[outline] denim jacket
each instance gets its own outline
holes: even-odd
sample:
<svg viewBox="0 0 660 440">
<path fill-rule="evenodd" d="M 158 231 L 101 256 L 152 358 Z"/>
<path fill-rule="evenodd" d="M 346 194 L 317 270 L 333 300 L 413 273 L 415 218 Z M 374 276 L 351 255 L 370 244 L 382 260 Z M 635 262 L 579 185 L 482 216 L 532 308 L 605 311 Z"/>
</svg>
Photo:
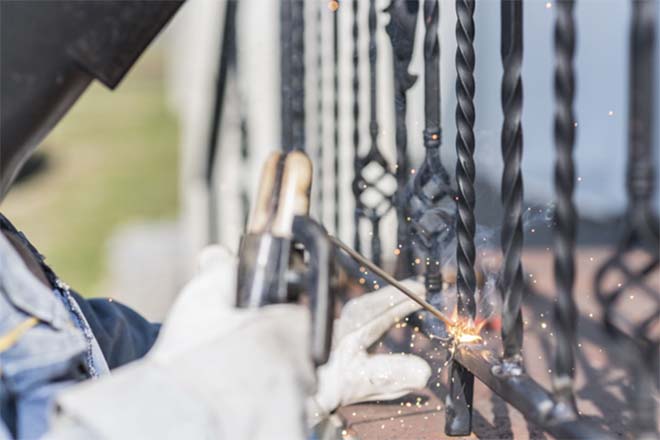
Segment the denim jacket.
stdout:
<svg viewBox="0 0 660 440">
<path fill-rule="evenodd" d="M 0 214 L 0 438 L 38 438 L 48 429 L 48 417 L 56 394 L 63 389 L 81 381 L 107 374 L 109 370 L 143 356 L 153 344 L 160 326 L 148 322 L 132 310 L 118 303 L 101 299 L 85 300 L 63 283 L 45 263 L 43 258 L 18 230 Z"/>
</svg>

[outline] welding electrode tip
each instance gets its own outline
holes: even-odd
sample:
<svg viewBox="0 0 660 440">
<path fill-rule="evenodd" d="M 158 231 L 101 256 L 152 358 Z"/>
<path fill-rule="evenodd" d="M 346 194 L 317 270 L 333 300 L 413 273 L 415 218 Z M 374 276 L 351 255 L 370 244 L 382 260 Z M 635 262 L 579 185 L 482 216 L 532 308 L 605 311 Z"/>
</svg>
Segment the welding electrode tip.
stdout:
<svg viewBox="0 0 660 440">
<path fill-rule="evenodd" d="M 351 248 L 336 237 L 329 235 L 330 240 L 338 247 L 344 251 L 354 259 L 368 268 L 377 275 L 385 280 L 391 285 L 407 296 L 433 315 L 449 327 L 453 326 L 452 322 L 437 309 L 429 303 L 418 296 L 404 285 L 390 275 L 385 271 L 376 265 L 356 251 Z"/>
</svg>

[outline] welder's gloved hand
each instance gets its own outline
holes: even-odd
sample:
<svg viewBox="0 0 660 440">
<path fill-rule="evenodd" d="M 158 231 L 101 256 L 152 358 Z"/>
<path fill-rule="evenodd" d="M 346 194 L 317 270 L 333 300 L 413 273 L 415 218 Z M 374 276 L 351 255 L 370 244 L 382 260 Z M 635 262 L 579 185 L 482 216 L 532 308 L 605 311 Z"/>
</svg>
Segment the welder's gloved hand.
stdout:
<svg viewBox="0 0 660 440">
<path fill-rule="evenodd" d="M 314 391 L 315 377 L 309 349 L 309 312 L 305 307 L 294 305 L 274 305 L 255 310 L 237 309 L 231 306 L 235 293 L 236 259 L 220 248 L 213 247 L 202 254 L 200 273 L 186 286 L 173 306 L 153 349 L 145 358 L 116 370 L 109 378 L 81 385 L 63 394 L 57 401 L 61 411 L 55 419 L 51 438 L 173 438 L 208 438 L 269 440 L 274 438 L 305 439 L 304 409 L 306 400 Z"/>
<path fill-rule="evenodd" d="M 420 309 L 418 305 L 393 287 L 388 286 L 377 291 L 351 300 L 344 306 L 340 318 L 335 322 L 332 349 L 329 362 L 318 369 L 318 391 L 314 398 L 308 401 L 308 420 L 312 425 L 340 406 L 366 401 L 387 400 L 398 398 L 410 392 L 424 387 L 431 376 L 430 365 L 420 357 L 408 354 L 368 354 L 366 350 L 379 339 L 397 322 Z M 424 291 L 423 284 L 408 279 L 404 284 L 421 296 Z"/>
</svg>

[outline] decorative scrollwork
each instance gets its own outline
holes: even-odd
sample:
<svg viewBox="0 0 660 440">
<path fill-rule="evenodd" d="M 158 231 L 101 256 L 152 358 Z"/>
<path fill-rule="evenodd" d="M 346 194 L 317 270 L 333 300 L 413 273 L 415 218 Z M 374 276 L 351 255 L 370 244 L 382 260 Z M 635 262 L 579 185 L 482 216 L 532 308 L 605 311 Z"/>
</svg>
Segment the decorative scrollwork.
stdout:
<svg viewBox="0 0 660 440">
<path fill-rule="evenodd" d="M 396 201 L 397 219 L 397 236 L 399 252 L 396 271 L 397 277 L 404 277 L 413 274 L 410 264 L 412 260 L 412 250 L 408 239 L 409 235 L 407 205 L 405 198 L 405 190 L 409 175 L 409 161 L 407 149 L 407 127 L 406 123 L 407 105 L 406 94 L 416 80 L 416 76 L 410 74 L 408 70 L 413 54 L 415 34 L 419 7 L 419 0 L 393 0 L 385 10 L 390 14 L 390 21 L 385 28 L 390 38 L 393 50 L 394 76 L 394 97 L 396 130 L 395 137 L 397 158 L 396 175 L 398 196 Z"/>
<path fill-rule="evenodd" d="M 603 309 L 603 320 L 606 330 L 619 344 L 623 358 L 627 360 L 634 386 L 632 402 L 635 422 L 634 427 L 639 438 L 655 438 L 657 434 L 657 414 L 654 392 L 657 388 L 660 352 L 660 290 L 653 280 L 660 267 L 660 227 L 658 217 L 652 208 L 655 174 L 652 152 L 652 136 L 657 122 L 654 103 L 655 89 L 657 83 L 655 54 L 657 1 L 633 1 L 632 6 L 632 20 L 630 28 L 630 51 L 627 189 L 629 206 L 626 214 L 624 231 L 615 253 L 602 265 L 595 278 L 595 291 Z M 623 299 L 631 295 L 644 306 L 638 308 L 634 316 L 623 316 Z M 613 286 L 611 280 L 619 281 Z"/>
<path fill-rule="evenodd" d="M 393 207 L 394 193 L 396 189 L 395 177 L 391 166 L 381 152 L 378 143 L 379 130 L 377 108 L 377 42 L 376 38 L 377 18 L 375 0 L 370 0 L 369 9 L 369 55 L 370 77 L 370 148 L 366 155 L 362 156 L 356 151 L 354 162 L 354 177 L 352 188 L 355 198 L 356 246 L 359 250 L 359 228 L 361 219 L 367 219 L 371 226 L 371 257 L 376 264 L 380 265 L 382 251 L 380 236 L 380 221 Z"/>
<path fill-rule="evenodd" d="M 405 197 L 410 218 L 410 230 L 417 248 L 424 256 L 424 271 L 427 299 L 436 298 L 442 289 L 441 258 L 441 250 L 451 235 L 454 221 L 452 196 L 453 191 L 450 185 L 449 176 L 441 161 L 440 150 L 442 140 L 440 112 L 440 47 L 438 37 L 439 4 L 437 0 L 425 0 L 423 7 L 424 20 L 426 27 L 424 42 L 424 57 L 425 69 L 424 82 L 425 128 L 423 133 L 425 152 L 425 158 L 413 178 L 409 181 Z"/>
</svg>

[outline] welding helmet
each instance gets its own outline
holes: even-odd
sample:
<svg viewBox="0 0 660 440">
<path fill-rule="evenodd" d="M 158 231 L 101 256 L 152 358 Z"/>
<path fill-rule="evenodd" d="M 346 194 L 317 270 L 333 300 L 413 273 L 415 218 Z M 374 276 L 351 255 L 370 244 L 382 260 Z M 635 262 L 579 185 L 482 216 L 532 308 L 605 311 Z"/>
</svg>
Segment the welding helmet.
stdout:
<svg viewBox="0 0 660 440">
<path fill-rule="evenodd" d="M 183 1 L 160 1 L 154 0 L 116 1 L 45 0 L 41 1 L 0 1 L 0 201 L 2 200 L 21 167 L 36 147 L 77 100 L 94 78 L 110 88 L 114 88 L 148 45 L 174 14 Z"/>
</svg>

